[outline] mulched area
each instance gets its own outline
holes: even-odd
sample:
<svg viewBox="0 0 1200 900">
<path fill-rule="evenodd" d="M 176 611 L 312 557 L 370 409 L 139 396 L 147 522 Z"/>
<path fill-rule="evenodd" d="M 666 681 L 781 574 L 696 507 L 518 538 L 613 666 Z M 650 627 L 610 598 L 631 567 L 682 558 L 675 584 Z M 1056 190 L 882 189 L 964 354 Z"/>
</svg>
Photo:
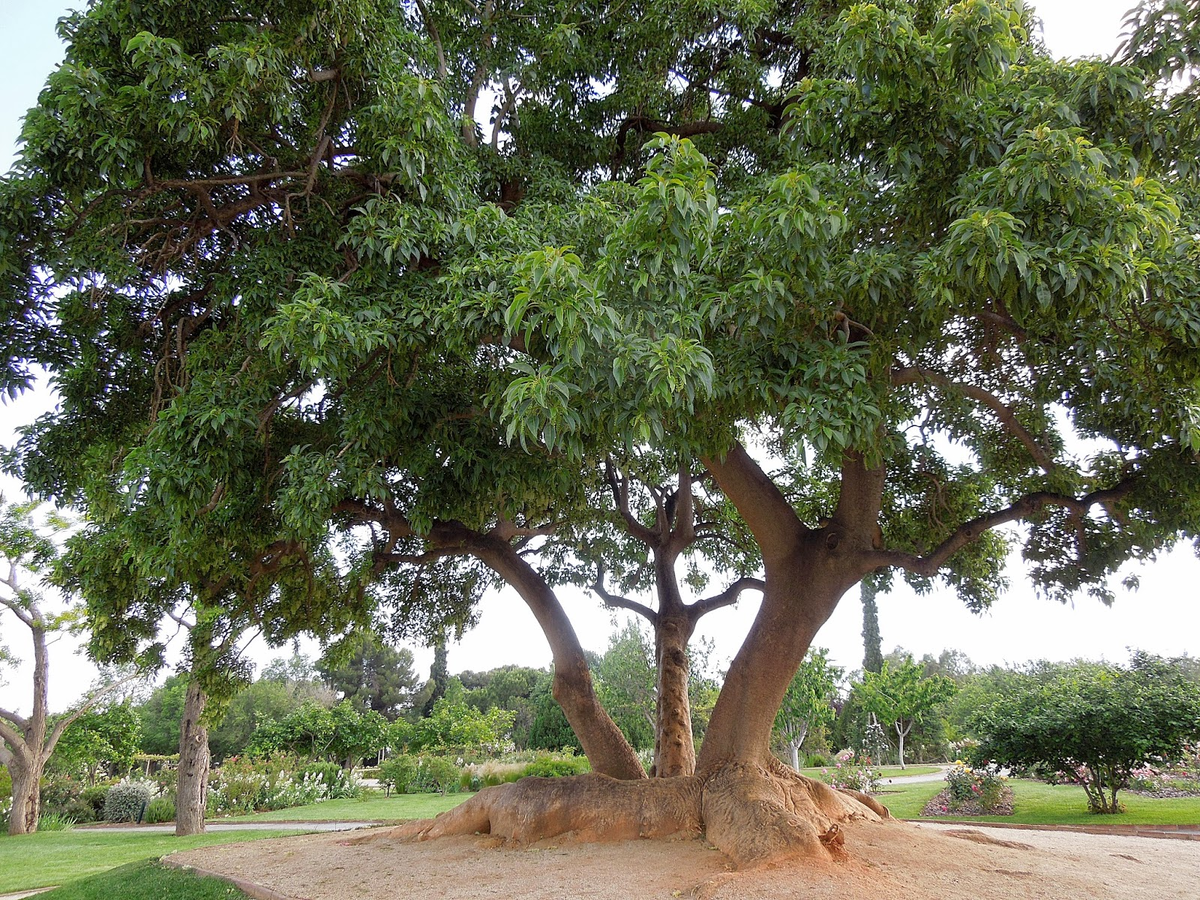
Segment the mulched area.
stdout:
<svg viewBox="0 0 1200 900">
<path fill-rule="evenodd" d="M 1002 790 L 1000 802 L 992 807 L 986 808 L 972 801 L 962 802 L 952 808 L 950 790 L 947 788 L 937 794 L 926 804 L 921 813 L 921 817 L 940 818 L 948 815 L 957 816 L 1004 816 L 1013 814 L 1013 790 L 1005 786 Z"/>
</svg>

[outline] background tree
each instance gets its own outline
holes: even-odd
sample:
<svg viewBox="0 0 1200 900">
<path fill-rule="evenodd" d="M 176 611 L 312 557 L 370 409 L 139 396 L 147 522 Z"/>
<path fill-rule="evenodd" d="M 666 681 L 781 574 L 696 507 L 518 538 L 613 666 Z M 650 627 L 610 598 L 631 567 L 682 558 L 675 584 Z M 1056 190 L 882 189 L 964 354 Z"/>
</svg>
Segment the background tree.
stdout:
<svg viewBox="0 0 1200 900">
<path fill-rule="evenodd" d="M 809 732 L 832 722 L 835 716 L 834 704 L 838 683 L 844 674 L 841 668 L 830 665 L 827 649 L 817 647 L 807 653 L 788 688 L 775 720 L 776 730 L 789 752 L 793 769 L 800 770 L 799 751 Z"/>
<path fill-rule="evenodd" d="M 506 665 L 481 673 L 466 671 L 458 675 L 466 690 L 464 700 L 482 713 L 494 707 L 509 711 L 515 715 L 510 735 L 516 748 L 521 751 L 530 747 L 530 732 L 537 713 L 538 705 L 537 696 L 550 691 L 551 675 L 546 670 L 512 665 Z"/>
<path fill-rule="evenodd" d="M 80 776 L 90 785 L 95 785 L 99 771 L 104 770 L 105 776 L 128 774 L 141 750 L 140 717 L 131 704 L 124 702 L 94 707 L 75 719 L 63 733 L 49 761 L 53 768 Z"/>
<path fill-rule="evenodd" d="M 660 778 L 693 774 L 695 754 L 689 684 L 689 642 L 701 617 L 737 602 L 744 591 L 762 588 L 762 581 L 750 575 L 759 566 L 754 546 L 720 497 L 703 490 L 704 476 L 694 474 L 686 456 L 673 465 L 664 467 L 663 460 L 645 453 L 630 457 L 623 470 L 610 458 L 605 461 L 605 482 L 623 540 L 588 537 L 577 542 L 576 551 L 599 570 L 592 588 L 610 608 L 621 608 L 638 614 L 650 625 L 653 636 L 653 730 L 654 762 L 651 774 Z M 680 564 L 688 564 L 685 583 L 695 591 L 708 583 L 712 566 L 729 573 L 730 582 L 718 593 L 687 603 L 677 569 Z M 651 606 L 612 591 L 605 584 L 606 569 L 616 569 L 624 593 L 640 582 L 654 584 Z M 649 564 L 636 565 L 631 562 L 648 556 Z M 662 468 L 674 468 L 669 479 Z M 605 660 L 618 649 L 614 643 Z M 608 679 L 611 688 L 615 671 Z"/>
<path fill-rule="evenodd" d="M 862 634 L 864 646 L 863 672 L 880 672 L 883 664 L 882 640 L 879 628 L 877 596 L 880 591 L 877 579 L 868 576 L 860 585 L 861 601 L 863 609 L 863 625 Z"/>
<path fill-rule="evenodd" d="M 33 519 L 37 504 L 0 504 L 0 564 L 6 569 L 0 582 L 0 612 L 17 621 L 29 634 L 33 652 L 31 701 L 27 716 L 12 709 L 0 708 L 0 762 L 11 774 L 13 805 L 9 815 L 8 834 L 25 834 L 37 831 L 40 809 L 40 783 L 46 764 L 68 728 L 123 682 L 111 682 L 93 689 L 73 710 L 57 717 L 51 718 L 48 689 L 50 670 L 49 646 L 57 635 L 79 619 L 78 607 L 56 613 L 49 612 L 43 592 L 59 561 L 60 551 L 53 536 L 44 535 Z M 70 526 L 63 518 L 51 513 L 48 524 L 56 536 Z"/>
<path fill-rule="evenodd" d="M 905 768 L 905 740 L 916 723 L 955 693 L 957 689 L 955 683 L 944 675 L 936 674 L 927 676 L 922 666 L 908 656 L 897 664 L 885 660 L 879 673 L 866 672 L 859 687 L 864 705 L 868 712 L 875 714 L 880 722 L 894 730 L 897 736 L 898 762 L 901 768 Z"/>
<path fill-rule="evenodd" d="M 317 670 L 327 685 L 361 712 L 371 710 L 391 721 L 410 711 L 420 680 L 414 671 L 412 652 L 406 648 L 395 649 L 383 643 L 373 631 L 362 631 L 348 636 L 330 647 L 317 665 Z"/>
<path fill-rule="evenodd" d="M 1120 813 L 1123 809 L 1116 796 L 1127 783 L 1132 771 L 1156 759 L 1172 762 L 1179 760 L 1186 745 L 1200 737 L 1200 688 L 1183 673 L 1176 662 L 1135 651 L 1127 666 L 1079 661 L 1069 664 L 1036 666 L 1007 683 L 1003 692 L 994 696 L 972 716 L 971 726 L 980 739 L 973 758 L 1002 766 L 1037 767 L 1050 777 L 1065 775 L 1083 786 L 1091 812 Z"/>
</svg>

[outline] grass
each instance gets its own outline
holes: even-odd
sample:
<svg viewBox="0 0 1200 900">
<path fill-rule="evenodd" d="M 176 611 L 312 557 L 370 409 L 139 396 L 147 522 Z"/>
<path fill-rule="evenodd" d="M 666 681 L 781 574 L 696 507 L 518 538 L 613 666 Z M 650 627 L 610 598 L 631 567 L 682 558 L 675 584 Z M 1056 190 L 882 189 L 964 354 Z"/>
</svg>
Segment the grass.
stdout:
<svg viewBox="0 0 1200 900">
<path fill-rule="evenodd" d="M 48 900 L 157 900 L 243 900 L 248 896 L 223 880 L 198 875 L 194 872 L 163 865 L 152 859 L 125 865 L 100 874 L 84 878 L 39 896 Z"/>
<path fill-rule="evenodd" d="M 381 794 L 371 794 L 362 799 L 330 800 L 315 804 L 227 819 L 212 819 L 211 822 L 282 822 L 362 821 L 393 822 L 414 819 L 430 818 L 460 804 L 474 794 L 468 793 L 442 795 L 434 794 L 416 794 L 394 795 L 386 798 Z"/>
<path fill-rule="evenodd" d="M 172 834 L 131 832 L 119 830 L 77 830 L 61 832 L 41 832 L 29 835 L 0 837 L 0 894 L 53 885 L 60 885 L 131 863 L 159 857 L 175 851 L 297 833 L 285 829 L 266 831 L 221 832 L 189 837 L 176 837 Z M 125 897 L 119 892 L 107 896 Z"/>
<path fill-rule="evenodd" d="M 1200 797 L 1169 799 L 1146 798 L 1127 792 L 1118 793 L 1118 800 L 1126 806 L 1126 812 L 1118 815 L 1099 815 L 1088 812 L 1083 788 L 1069 785 L 1049 785 L 1035 781 L 1015 779 L 1007 782 L 1014 792 L 1014 812 L 1012 816 L 940 817 L 948 820 L 980 823 L 991 822 L 1036 825 L 1101 825 L 1200 824 Z M 945 786 L 939 782 L 896 785 L 896 790 L 883 793 L 877 796 L 897 818 L 919 819 L 923 806 Z"/>
<path fill-rule="evenodd" d="M 903 769 L 898 766 L 885 766 L 880 769 L 882 779 L 932 774 L 940 771 L 942 767 L 930 765 L 923 766 L 911 765 Z M 835 767 L 833 765 L 828 767 L 813 767 L 803 768 L 799 770 L 801 774 L 815 778 L 820 778 L 823 772 Z"/>
</svg>

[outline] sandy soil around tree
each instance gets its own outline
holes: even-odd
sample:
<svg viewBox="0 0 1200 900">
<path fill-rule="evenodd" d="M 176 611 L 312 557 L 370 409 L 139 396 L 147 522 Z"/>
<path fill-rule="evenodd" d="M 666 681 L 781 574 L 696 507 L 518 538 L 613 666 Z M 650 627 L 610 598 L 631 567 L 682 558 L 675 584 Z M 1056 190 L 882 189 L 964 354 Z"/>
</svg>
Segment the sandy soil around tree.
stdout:
<svg viewBox="0 0 1200 900">
<path fill-rule="evenodd" d="M 175 853 L 171 861 L 251 881 L 295 900 L 365 900 L 402 897 L 408 900 L 481 900 L 488 897 L 522 900 L 617 900 L 689 897 L 707 900 L 887 900 L 1008 900 L 1012 898 L 1119 898 L 1123 900 L 1195 900 L 1200 882 L 1200 842 L 1136 837 L 972 828 L 946 830 L 897 822 L 880 824 L 852 823 L 844 829 L 849 857 L 841 862 L 792 861 L 735 873 L 725 857 L 699 840 L 581 844 L 559 839 L 523 848 L 504 847 L 484 836 L 449 838 L 419 843 L 399 843 L 389 838 L 349 845 L 345 833 L 286 838 Z"/>
</svg>

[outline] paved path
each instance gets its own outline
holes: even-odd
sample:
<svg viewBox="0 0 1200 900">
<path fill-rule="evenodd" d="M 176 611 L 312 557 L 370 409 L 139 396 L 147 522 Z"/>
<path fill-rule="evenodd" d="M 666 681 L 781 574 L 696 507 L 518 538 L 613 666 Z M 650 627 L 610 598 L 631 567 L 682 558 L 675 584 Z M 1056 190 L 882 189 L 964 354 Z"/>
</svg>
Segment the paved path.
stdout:
<svg viewBox="0 0 1200 900">
<path fill-rule="evenodd" d="M 941 766 L 938 772 L 915 775 L 904 775 L 886 777 L 880 780 L 881 785 L 919 783 L 943 781 L 951 766 Z"/>
</svg>

